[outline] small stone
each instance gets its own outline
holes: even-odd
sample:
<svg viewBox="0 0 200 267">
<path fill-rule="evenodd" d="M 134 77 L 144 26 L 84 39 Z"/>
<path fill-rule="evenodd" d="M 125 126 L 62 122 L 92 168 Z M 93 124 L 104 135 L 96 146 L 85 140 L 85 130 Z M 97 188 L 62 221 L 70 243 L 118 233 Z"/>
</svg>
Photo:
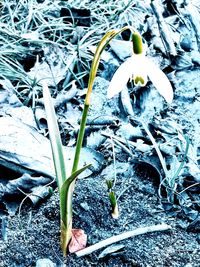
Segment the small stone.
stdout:
<svg viewBox="0 0 200 267">
<path fill-rule="evenodd" d="M 45 258 L 43 259 L 38 259 L 36 263 L 36 267 L 56 267 L 56 263 L 55 265 L 50 259 Z"/>
<path fill-rule="evenodd" d="M 89 211 L 90 208 L 87 203 L 83 202 L 84 203 L 80 203 L 80 205 L 85 211 Z"/>
</svg>

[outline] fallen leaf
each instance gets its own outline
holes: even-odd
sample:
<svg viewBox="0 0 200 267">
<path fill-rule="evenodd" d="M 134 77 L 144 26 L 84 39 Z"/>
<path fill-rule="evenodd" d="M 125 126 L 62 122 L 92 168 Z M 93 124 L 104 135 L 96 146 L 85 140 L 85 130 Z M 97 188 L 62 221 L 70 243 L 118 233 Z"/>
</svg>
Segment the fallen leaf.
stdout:
<svg viewBox="0 0 200 267">
<path fill-rule="evenodd" d="M 78 251 L 86 247 L 87 240 L 87 236 L 84 232 L 83 230 L 79 229 L 72 229 L 72 237 L 68 247 L 70 253 L 73 253 Z"/>
</svg>

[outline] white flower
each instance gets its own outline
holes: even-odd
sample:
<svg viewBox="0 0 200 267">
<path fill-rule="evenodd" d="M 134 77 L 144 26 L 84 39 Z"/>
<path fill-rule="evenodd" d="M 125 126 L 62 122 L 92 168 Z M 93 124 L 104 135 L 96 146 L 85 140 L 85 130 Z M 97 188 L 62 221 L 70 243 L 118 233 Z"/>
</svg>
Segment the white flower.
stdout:
<svg viewBox="0 0 200 267">
<path fill-rule="evenodd" d="M 117 70 L 114 75 L 112 79 L 108 88 L 107 94 L 108 98 L 111 98 L 123 90 L 127 83 L 129 79 L 133 79 L 135 85 L 145 86 L 147 82 L 147 77 L 149 78 L 155 87 L 158 91 L 165 99 L 169 103 L 171 103 L 173 99 L 173 90 L 171 85 L 167 77 L 162 70 L 161 70 L 151 61 L 145 56 L 145 52 L 141 54 L 134 54 L 123 63 L 121 65 Z"/>
</svg>

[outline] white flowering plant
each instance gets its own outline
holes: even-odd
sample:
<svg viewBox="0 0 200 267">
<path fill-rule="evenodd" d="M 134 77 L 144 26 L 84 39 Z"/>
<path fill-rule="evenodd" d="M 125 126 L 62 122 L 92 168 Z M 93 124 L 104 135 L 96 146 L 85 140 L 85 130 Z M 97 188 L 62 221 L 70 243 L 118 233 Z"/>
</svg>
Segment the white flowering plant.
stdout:
<svg viewBox="0 0 200 267">
<path fill-rule="evenodd" d="M 141 35 L 132 27 L 127 26 L 120 29 L 111 30 L 104 35 L 98 45 L 93 59 L 89 76 L 88 87 L 87 93 L 85 99 L 80 128 L 76 144 L 73 166 L 69 177 L 66 176 L 66 168 L 65 161 L 62 149 L 62 145 L 57 123 L 55 111 L 51 99 L 47 84 L 43 82 L 43 93 L 48 125 L 53 157 L 60 198 L 61 238 L 61 247 L 64 255 L 66 255 L 69 244 L 73 238 L 72 219 L 72 200 L 75 182 L 79 174 L 83 172 L 88 166 L 78 169 L 79 161 L 84 135 L 88 112 L 90 105 L 90 99 L 100 60 L 101 54 L 112 39 L 126 30 L 131 30 L 133 49 L 133 55 L 123 63 L 121 65 L 114 74 L 107 91 L 108 98 L 111 98 L 120 92 L 126 85 L 129 79 L 133 79 L 135 85 L 146 86 L 148 76 L 158 91 L 165 99 L 169 103 L 171 103 L 173 98 L 173 91 L 170 82 L 164 73 L 152 62 L 145 56 L 146 52 L 143 46 Z M 110 182 L 109 187 L 110 193 L 109 197 L 115 217 L 118 217 L 118 208 L 117 201 Z M 79 250 L 84 247 L 81 247 L 76 250 Z"/>
</svg>

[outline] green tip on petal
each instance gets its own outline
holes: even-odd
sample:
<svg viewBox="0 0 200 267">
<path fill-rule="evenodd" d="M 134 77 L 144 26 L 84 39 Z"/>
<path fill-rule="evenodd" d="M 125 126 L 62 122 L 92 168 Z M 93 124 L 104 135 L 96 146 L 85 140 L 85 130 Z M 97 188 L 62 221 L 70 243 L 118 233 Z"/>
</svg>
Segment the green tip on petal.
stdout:
<svg viewBox="0 0 200 267">
<path fill-rule="evenodd" d="M 143 77 L 138 76 L 134 78 L 134 85 L 139 86 L 145 86 L 146 84 L 146 82 L 143 78 Z"/>
<path fill-rule="evenodd" d="M 142 39 L 141 35 L 137 32 L 135 32 L 132 34 L 133 50 L 134 54 L 142 54 L 143 52 L 143 46 Z"/>
</svg>

